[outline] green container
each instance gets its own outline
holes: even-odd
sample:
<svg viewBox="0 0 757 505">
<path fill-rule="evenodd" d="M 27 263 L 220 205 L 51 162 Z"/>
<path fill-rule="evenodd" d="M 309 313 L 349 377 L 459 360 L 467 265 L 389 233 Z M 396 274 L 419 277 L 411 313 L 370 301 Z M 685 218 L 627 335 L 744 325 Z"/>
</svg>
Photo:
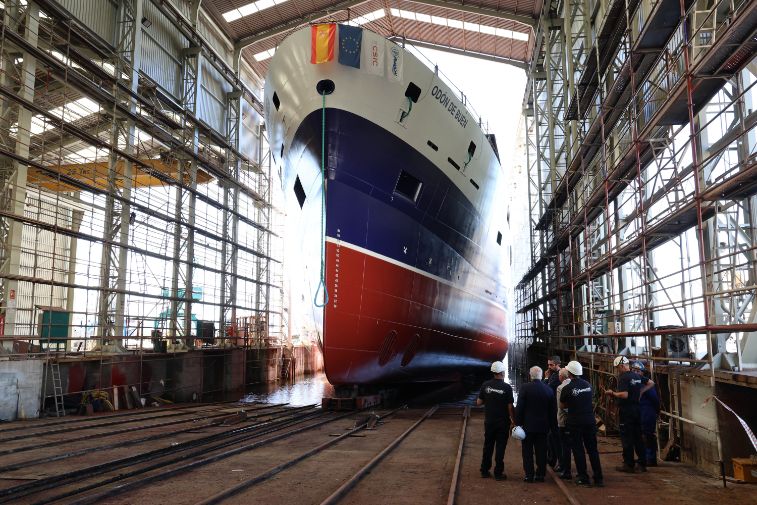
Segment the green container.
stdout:
<svg viewBox="0 0 757 505">
<path fill-rule="evenodd" d="M 39 314 L 38 321 L 38 333 L 41 345 L 53 346 L 60 348 L 66 349 L 69 329 L 71 322 L 71 313 L 64 310 L 58 310 L 46 308 Z"/>
</svg>

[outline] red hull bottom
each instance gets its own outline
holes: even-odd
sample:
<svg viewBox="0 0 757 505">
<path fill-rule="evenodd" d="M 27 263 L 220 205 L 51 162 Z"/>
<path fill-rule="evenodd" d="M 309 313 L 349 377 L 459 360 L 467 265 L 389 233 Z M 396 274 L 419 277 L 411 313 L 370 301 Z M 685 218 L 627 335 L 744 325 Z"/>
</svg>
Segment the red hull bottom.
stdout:
<svg viewBox="0 0 757 505">
<path fill-rule="evenodd" d="M 487 371 L 491 361 L 504 359 L 508 346 L 506 332 L 507 324 L 505 307 L 491 300 L 472 294 L 471 290 L 402 266 L 346 245 L 326 242 L 326 278 L 330 298 L 324 314 L 323 338 L 325 371 L 330 382 L 335 385 L 374 384 L 454 380 L 462 375 Z"/>
</svg>

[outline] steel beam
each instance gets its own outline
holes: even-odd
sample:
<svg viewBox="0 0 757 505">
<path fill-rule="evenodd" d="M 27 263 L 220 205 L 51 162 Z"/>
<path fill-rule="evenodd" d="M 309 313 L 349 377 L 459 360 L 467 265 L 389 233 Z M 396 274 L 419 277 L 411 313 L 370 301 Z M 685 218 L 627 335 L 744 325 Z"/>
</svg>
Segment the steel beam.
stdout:
<svg viewBox="0 0 757 505">
<path fill-rule="evenodd" d="M 528 64 L 521 61 L 485 53 L 480 53 L 462 49 L 422 41 L 415 39 L 411 39 L 399 36 L 391 36 L 387 38 L 401 45 L 407 43 L 417 47 L 431 49 L 454 54 L 471 57 L 477 59 L 510 65 L 524 70 L 528 70 Z"/>
<path fill-rule="evenodd" d="M 454 10 L 499 19 L 513 21 L 528 27 L 534 30 L 537 24 L 537 18 L 530 16 L 517 14 L 511 11 L 489 7 L 472 5 L 448 0 L 408 0 L 412 3 L 415 3 Z"/>
<path fill-rule="evenodd" d="M 179 180 L 180 184 L 176 186 L 174 194 L 174 253 L 171 284 L 172 300 L 170 308 L 170 323 L 169 338 L 173 340 L 170 344 L 172 350 L 184 350 L 192 345 L 192 327 L 194 240 L 197 176 L 200 133 L 196 125 L 192 124 L 185 113 L 183 118 L 182 141 L 185 147 L 195 155 L 188 160 L 179 158 Z M 202 87 L 202 70 L 203 58 L 201 48 L 188 48 L 183 54 L 183 84 L 182 109 L 192 117 L 196 117 L 200 91 Z"/>
<path fill-rule="evenodd" d="M 102 350 L 117 352 L 122 350 L 121 340 L 125 337 L 124 325 L 126 276 L 131 215 L 131 194 L 135 166 L 128 158 L 123 160 L 124 168 L 122 177 L 116 170 L 121 157 L 112 150 L 109 160 L 108 181 L 101 262 L 100 292 L 98 310 L 98 333 Z M 132 94 L 124 94 L 118 85 L 114 86 L 114 96 L 122 98 L 131 114 L 137 114 L 137 102 L 134 97 L 138 91 L 141 54 L 143 0 L 121 1 L 119 12 L 118 39 L 114 56 L 115 76 L 127 75 L 126 87 Z M 116 148 L 123 142 L 123 149 L 129 157 L 133 155 L 136 127 L 134 120 L 121 120 L 114 109 L 110 144 Z"/>
<path fill-rule="evenodd" d="M 242 50 L 247 47 L 261 41 L 278 35 L 301 26 L 305 26 L 308 24 L 329 16 L 336 12 L 342 11 L 370 1 L 372 0 L 346 0 L 333 4 L 326 8 L 302 15 L 301 17 L 279 24 L 256 33 L 241 38 L 235 42 L 235 68 L 238 68 L 238 60 Z"/>
<path fill-rule="evenodd" d="M 0 174 L 0 208 L 9 214 L 0 221 L 0 276 L 18 274 L 21 262 L 22 236 L 23 222 L 14 217 L 24 217 L 26 201 L 28 166 L 17 160 L 28 157 L 29 152 L 32 112 L 19 105 L 11 105 L 7 96 L 4 101 L 5 112 L 17 111 L 16 121 L 17 131 L 14 149 L 16 160 L 4 159 Z M 39 8 L 36 3 L 14 0 L 5 3 L 4 16 L 4 25 L 11 30 L 23 31 L 24 40 L 33 47 L 37 47 L 39 22 Z M 0 54 L 7 66 L 0 78 L 3 86 L 11 85 L 17 88 L 18 97 L 30 102 L 34 100 L 35 80 L 37 61 L 29 52 L 21 52 L 22 60 L 17 82 L 8 82 L 13 79 L 9 74 L 13 68 L 17 68 L 13 56 L 9 54 Z M 0 284 L 0 308 L 4 321 L 4 335 L 14 336 L 18 333 L 16 327 L 18 313 L 17 308 L 19 289 L 18 281 L 4 277 L 5 281 Z M 3 341 L 3 347 L 12 350 L 12 341 Z M 4 52 L 10 49 L 4 45 L 0 49 Z"/>
</svg>

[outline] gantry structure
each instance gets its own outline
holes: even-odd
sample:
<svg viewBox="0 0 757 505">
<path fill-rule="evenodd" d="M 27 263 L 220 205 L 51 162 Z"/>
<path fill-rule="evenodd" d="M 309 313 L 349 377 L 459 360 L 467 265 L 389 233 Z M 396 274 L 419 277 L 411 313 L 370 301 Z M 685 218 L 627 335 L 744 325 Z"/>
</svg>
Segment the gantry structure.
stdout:
<svg viewBox="0 0 757 505">
<path fill-rule="evenodd" d="M 277 236 L 258 77 L 245 62 L 233 60 L 233 52 L 210 20 L 200 15 L 199 2 L 158 2 L 138 0 L 88 2 L 83 1 L 4 1 L 0 37 L 0 186 L 0 297 L 4 353 L 48 352 L 54 342 L 55 350 L 116 352 L 144 346 L 177 350 L 195 346 L 197 338 L 241 346 L 276 334 L 281 312 L 280 254 L 275 254 Z"/>
<path fill-rule="evenodd" d="M 755 111 L 757 2 L 734 0 L 557 0 L 545 3 L 539 19 L 524 108 L 528 174 L 531 266 L 517 285 L 518 344 L 529 350 L 524 360 L 556 354 L 583 362 L 597 388 L 614 386 L 613 357 L 620 354 L 646 362 L 663 394 L 664 443 L 683 450 L 685 457 L 718 474 L 722 463 L 728 473 L 731 457 L 740 453 L 746 440 L 735 418 L 711 398 L 729 395 L 742 417 L 749 398 L 754 399 L 754 371 L 757 367 L 756 240 L 757 201 Z M 597 394 L 598 410 L 610 430 L 617 422 L 610 404 Z M 698 406 L 708 397 L 711 401 L 705 409 Z"/>
</svg>

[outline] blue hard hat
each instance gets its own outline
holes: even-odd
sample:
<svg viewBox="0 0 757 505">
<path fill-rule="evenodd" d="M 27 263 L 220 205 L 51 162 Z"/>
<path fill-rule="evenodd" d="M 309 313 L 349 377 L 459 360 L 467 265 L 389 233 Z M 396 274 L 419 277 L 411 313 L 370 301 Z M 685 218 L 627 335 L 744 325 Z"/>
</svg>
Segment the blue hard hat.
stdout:
<svg viewBox="0 0 757 505">
<path fill-rule="evenodd" d="M 639 371 L 643 371 L 646 369 L 645 368 L 644 364 L 640 361 L 634 361 L 631 366 L 632 370 L 633 369 L 635 368 L 641 370 Z"/>
</svg>

